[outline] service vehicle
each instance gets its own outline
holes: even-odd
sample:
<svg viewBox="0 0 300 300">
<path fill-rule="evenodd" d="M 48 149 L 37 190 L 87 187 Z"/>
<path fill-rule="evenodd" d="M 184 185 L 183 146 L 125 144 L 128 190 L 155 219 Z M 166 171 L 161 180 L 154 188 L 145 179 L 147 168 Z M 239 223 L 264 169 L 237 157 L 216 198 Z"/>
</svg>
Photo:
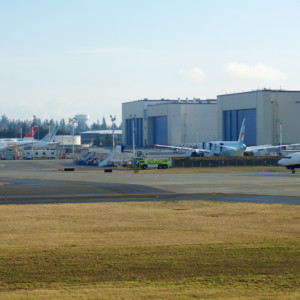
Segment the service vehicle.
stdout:
<svg viewBox="0 0 300 300">
<path fill-rule="evenodd" d="M 172 166 L 172 160 L 168 160 L 150 159 L 144 159 L 136 161 L 138 162 L 135 164 L 142 169 L 153 168 L 164 169 L 171 168 Z"/>
</svg>

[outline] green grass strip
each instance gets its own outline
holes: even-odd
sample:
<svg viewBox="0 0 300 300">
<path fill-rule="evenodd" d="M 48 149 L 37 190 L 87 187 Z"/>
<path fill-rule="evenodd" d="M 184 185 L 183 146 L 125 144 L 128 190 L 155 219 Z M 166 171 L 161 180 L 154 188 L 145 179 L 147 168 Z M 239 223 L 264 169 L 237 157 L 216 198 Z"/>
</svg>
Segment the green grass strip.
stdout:
<svg viewBox="0 0 300 300">
<path fill-rule="evenodd" d="M 0 253 L 0 291 L 11 290 L 20 288 L 25 289 L 65 284 L 69 285 L 126 282 L 136 285 L 160 285 L 171 284 L 196 285 L 206 287 L 221 287 L 226 288 L 235 287 L 280 290 L 299 290 L 300 259 L 300 244 L 296 242 L 270 242 L 266 243 L 234 244 L 200 245 L 122 248 L 90 248 L 68 247 L 49 250 L 29 251 L 23 249 L 5 250 Z"/>
</svg>

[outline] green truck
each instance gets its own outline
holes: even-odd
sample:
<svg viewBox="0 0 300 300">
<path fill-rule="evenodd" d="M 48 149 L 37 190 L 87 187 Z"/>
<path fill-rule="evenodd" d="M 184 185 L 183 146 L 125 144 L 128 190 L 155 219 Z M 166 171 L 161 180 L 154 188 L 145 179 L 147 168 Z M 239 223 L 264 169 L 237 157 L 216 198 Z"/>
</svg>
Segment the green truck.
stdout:
<svg viewBox="0 0 300 300">
<path fill-rule="evenodd" d="M 164 169 L 171 168 L 172 166 L 172 160 L 168 160 L 150 159 L 143 159 L 137 161 L 137 167 L 139 167 L 142 169 L 153 168 Z"/>
</svg>

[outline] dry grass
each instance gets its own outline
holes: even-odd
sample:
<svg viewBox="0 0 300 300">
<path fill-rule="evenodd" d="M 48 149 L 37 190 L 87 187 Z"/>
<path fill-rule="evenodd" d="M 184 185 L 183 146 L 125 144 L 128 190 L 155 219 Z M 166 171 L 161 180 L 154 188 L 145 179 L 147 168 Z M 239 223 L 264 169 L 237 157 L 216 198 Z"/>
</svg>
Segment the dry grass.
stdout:
<svg viewBox="0 0 300 300">
<path fill-rule="evenodd" d="M 59 299 L 63 300 L 70 299 L 102 299 L 106 300 L 119 299 L 174 299 L 228 299 L 233 300 L 254 299 L 276 299 L 281 300 L 286 299 L 293 300 L 291 299 L 299 300 L 299 293 L 295 292 L 290 292 L 287 296 L 287 293 L 279 291 L 266 291 L 239 289 L 238 288 L 229 290 L 222 288 L 211 287 L 209 288 L 199 288 L 198 286 L 179 284 L 171 284 L 163 286 L 136 286 L 132 284 L 121 283 L 117 285 L 107 283 L 107 284 L 67 286 L 62 287 L 58 286 L 54 288 L 39 288 L 32 290 L 19 290 L 3 292 L 0 295 L 2 300 L 37 299 Z"/>
<path fill-rule="evenodd" d="M 115 247 L 142 246 L 229 243 L 294 240 L 300 240 L 299 222 L 300 206 L 258 204 L 217 203 L 201 201 L 176 201 L 172 202 L 109 203 L 81 204 L 36 205 L 0 206 L 0 218 L 1 238 L 0 249 L 15 248 L 44 248 L 73 245 L 82 246 Z"/>
<path fill-rule="evenodd" d="M 1 299 L 67 299 L 71 297 L 77 299 L 155 299 L 226 298 L 230 299 L 257 298 L 296 299 L 300 297 L 299 282 L 300 231 L 299 220 L 300 206 L 256 204 L 216 203 L 201 201 L 179 201 L 174 202 L 112 203 L 0 206 L 0 215 L 1 240 L 0 249 L 0 273 Z"/>
</svg>

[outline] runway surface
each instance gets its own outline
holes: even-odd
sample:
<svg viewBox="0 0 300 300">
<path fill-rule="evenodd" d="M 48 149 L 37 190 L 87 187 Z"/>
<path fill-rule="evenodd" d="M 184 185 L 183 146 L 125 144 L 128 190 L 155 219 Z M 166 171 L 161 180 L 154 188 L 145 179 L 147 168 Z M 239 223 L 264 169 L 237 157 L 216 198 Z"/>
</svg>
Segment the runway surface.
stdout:
<svg viewBox="0 0 300 300">
<path fill-rule="evenodd" d="M 54 161 L 0 161 L 0 204 L 31 204 L 56 203 L 118 202 L 123 201 L 160 201 L 195 200 L 218 201 L 263 203 L 300 205 L 300 174 L 291 174 L 287 172 L 265 173 L 205 173 L 167 174 L 162 170 L 155 174 L 151 174 L 146 172 L 135 174 L 131 171 L 123 170 L 107 173 L 95 167 L 75 166 L 75 172 L 58 172 L 58 166 L 73 167 L 72 161 L 52 160 Z"/>
</svg>

